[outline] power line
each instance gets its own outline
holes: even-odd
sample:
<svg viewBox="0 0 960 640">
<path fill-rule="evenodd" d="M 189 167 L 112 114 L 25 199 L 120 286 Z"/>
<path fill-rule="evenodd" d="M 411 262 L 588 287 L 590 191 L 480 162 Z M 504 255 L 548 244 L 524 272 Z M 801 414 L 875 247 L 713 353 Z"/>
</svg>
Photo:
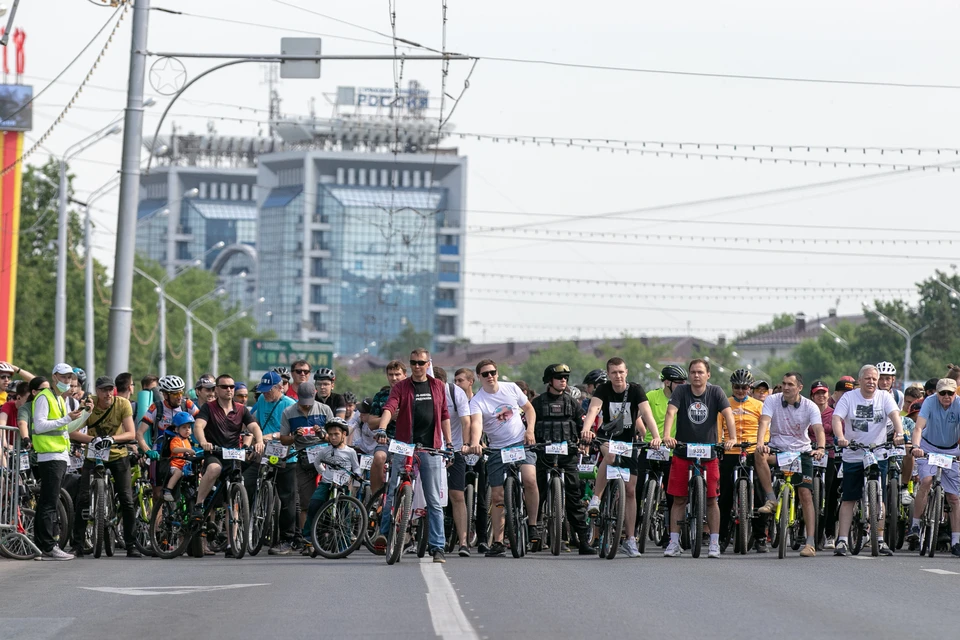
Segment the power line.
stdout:
<svg viewBox="0 0 960 640">
<path fill-rule="evenodd" d="M 477 288 L 469 287 L 467 292 L 486 294 L 511 294 L 536 297 L 555 296 L 581 298 L 592 298 L 611 299 L 611 298 L 652 300 L 671 299 L 691 300 L 694 294 L 673 293 L 633 293 L 587 292 L 566 290 L 562 291 L 528 290 Z M 836 294 L 826 292 L 814 293 L 807 292 L 803 293 L 765 293 L 761 295 L 764 300 L 775 299 L 783 300 L 806 299 L 819 299 L 834 298 Z M 698 294 L 694 295 L 696 300 L 719 300 L 730 301 L 733 297 L 729 294 Z M 860 294 L 860 299 L 869 299 L 875 297 L 901 297 L 897 293 L 888 291 L 870 295 Z M 851 298 L 857 296 L 851 295 L 847 299 Z"/>
<path fill-rule="evenodd" d="M 769 311 L 728 310 L 706 309 L 643 307 L 616 305 L 610 305 L 590 303 L 590 309 L 602 308 L 637 311 L 675 312 L 692 314 L 701 313 L 758 316 L 764 316 L 771 315 Z M 470 302 L 489 302 L 515 304 L 555 305 L 570 306 L 570 301 L 527 300 L 511 298 L 470 298 Z"/>
</svg>

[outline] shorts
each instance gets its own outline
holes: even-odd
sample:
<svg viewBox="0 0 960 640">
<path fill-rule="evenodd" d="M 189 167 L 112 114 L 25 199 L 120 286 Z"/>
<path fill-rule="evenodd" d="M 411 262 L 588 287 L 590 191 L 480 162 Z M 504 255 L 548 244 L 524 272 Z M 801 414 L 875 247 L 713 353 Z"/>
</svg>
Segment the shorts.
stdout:
<svg viewBox="0 0 960 640">
<path fill-rule="evenodd" d="M 205 452 L 204 456 L 203 465 L 203 469 L 206 470 L 211 464 L 216 463 L 222 468 L 224 467 L 224 461 L 220 455 L 209 452 Z"/>
<path fill-rule="evenodd" d="M 800 455 L 801 471 L 798 473 L 794 472 L 789 477 L 789 481 L 794 487 L 807 489 L 812 491 L 813 469 L 813 457 L 809 454 L 805 453 Z"/>
<path fill-rule="evenodd" d="M 505 479 L 505 464 L 503 463 L 499 452 L 490 455 L 486 463 L 486 468 L 488 483 L 490 487 L 498 487 L 503 486 Z M 536 454 L 528 449 L 525 453 L 525 460 L 519 464 L 523 465 L 536 465 Z M 509 445 L 505 448 L 512 446 L 522 446 L 522 442 Z"/>
<path fill-rule="evenodd" d="M 297 489 L 301 510 L 305 510 L 311 499 L 316 488 L 319 474 L 314 466 L 306 461 L 306 454 L 304 453 L 301 460 L 296 463 L 296 477 Z"/>
<path fill-rule="evenodd" d="M 843 476 L 841 480 L 841 501 L 856 501 L 861 499 L 863 495 L 864 479 L 864 469 L 862 461 L 851 462 L 843 461 L 842 465 Z M 879 460 L 878 463 L 882 475 L 886 474 L 888 464 L 888 460 Z M 884 485 L 882 478 L 880 482 L 882 488 Z"/>
<path fill-rule="evenodd" d="M 166 485 L 166 483 L 169 478 L 170 460 L 162 458 L 158 460 L 151 460 L 150 467 L 150 478 L 153 486 L 157 487 Z"/>
<path fill-rule="evenodd" d="M 960 472 L 958 472 L 958 461 L 955 459 L 950 469 L 943 469 L 941 476 L 941 483 L 945 493 L 956 495 L 960 495 Z M 938 468 L 928 463 L 925 457 L 917 460 L 917 470 L 920 480 L 934 476 Z M 945 449 L 935 447 L 922 440 L 921 445 L 922 450 L 926 453 L 941 453 L 956 456 L 960 455 L 960 450 L 956 447 Z"/>
<path fill-rule="evenodd" d="M 640 450 L 633 448 L 630 454 L 621 456 L 620 459 L 620 468 L 629 469 L 631 476 L 637 476 L 643 459 L 646 454 L 646 450 Z M 633 442 L 631 440 L 625 442 Z M 602 462 L 602 457 L 599 461 Z"/>
<path fill-rule="evenodd" d="M 454 454 L 453 464 L 447 468 L 448 480 L 448 491 L 464 491 L 466 484 L 466 463 L 464 457 L 460 452 Z"/>
<path fill-rule="evenodd" d="M 689 489 L 690 468 L 693 462 L 674 454 L 671 461 L 667 494 L 676 497 L 687 497 Z M 706 498 L 716 498 L 719 494 L 719 460 L 715 458 L 702 462 L 702 468 L 706 481 Z"/>
<path fill-rule="evenodd" d="M 382 445 L 378 444 L 375 448 L 373 453 L 377 453 L 382 452 L 389 455 L 389 445 Z"/>
</svg>

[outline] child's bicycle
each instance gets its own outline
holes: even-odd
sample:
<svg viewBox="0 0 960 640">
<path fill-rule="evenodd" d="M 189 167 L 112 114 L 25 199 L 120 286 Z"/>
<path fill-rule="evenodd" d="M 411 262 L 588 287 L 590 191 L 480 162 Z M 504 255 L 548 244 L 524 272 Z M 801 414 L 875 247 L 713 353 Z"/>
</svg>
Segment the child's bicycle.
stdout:
<svg viewBox="0 0 960 640">
<path fill-rule="evenodd" d="M 320 508 L 308 526 L 312 545 L 311 556 L 315 558 L 318 554 L 329 559 L 334 559 L 347 557 L 361 546 L 367 534 L 366 510 L 361 502 L 350 495 L 350 481 L 363 482 L 363 477 L 335 463 L 323 462 L 327 467 L 334 470 L 330 493 L 328 499 Z"/>
</svg>

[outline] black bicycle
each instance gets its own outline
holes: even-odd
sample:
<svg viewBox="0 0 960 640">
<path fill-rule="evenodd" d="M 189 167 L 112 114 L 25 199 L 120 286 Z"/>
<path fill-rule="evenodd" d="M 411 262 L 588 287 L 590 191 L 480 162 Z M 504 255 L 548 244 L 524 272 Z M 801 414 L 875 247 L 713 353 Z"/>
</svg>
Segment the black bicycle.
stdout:
<svg viewBox="0 0 960 640">
<path fill-rule="evenodd" d="M 262 457 L 258 472 L 256 494 L 251 512 L 250 537 L 248 544 L 248 553 L 255 557 L 266 545 L 268 549 L 280 542 L 279 524 L 281 507 L 279 495 L 276 486 L 276 477 L 279 470 L 284 468 L 289 459 L 297 455 L 297 452 L 288 452 L 288 448 L 275 441 L 269 441 Z"/>
<path fill-rule="evenodd" d="M 684 452 L 685 456 L 690 459 L 688 487 L 688 499 L 684 516 L 678 523 L 681 533 L 681 543 L 683 547 L 690 549 L 693 557 L 698 559 L 702 547 L 704 523 L 706 516 L 706 484 L 703 463 L 703 459 L 710 459 L 718 452 L 723 452 L 723 445 L 715 444 L 678 443 L 675 449 L 675 453 L 679 450 Z"/>
<path fill-rule="evenodd" d="M 519 558 L 526 555 L 528 541 L 528 528 L 529 520 L 524 498 L 523 485 L 520 469 L 525 460 L 525 453 L 534 445 L 518 445 L 502 449 L 483 449 L 484 453 L 488 455 L 501 455 L 504 464 L 505 478 L 503 487 L 504 497 L 504 523 L 505 535 L 510 545 L 511 551 L 514 558 Z"/>
</svg>

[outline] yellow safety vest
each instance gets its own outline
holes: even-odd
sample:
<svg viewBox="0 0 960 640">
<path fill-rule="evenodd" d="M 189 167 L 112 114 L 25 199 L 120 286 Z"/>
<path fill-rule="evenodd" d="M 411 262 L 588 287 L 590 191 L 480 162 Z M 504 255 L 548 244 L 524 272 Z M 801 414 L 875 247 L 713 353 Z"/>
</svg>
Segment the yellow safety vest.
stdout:
<svg viewBox="0 0 960 640">
<path fill-rule="evenodd" d="M 58 429 L 42 433 L 34 432 L 32 440 L 33 447 L 38 454 L 45 453 L 57 453 L 69 451 L 69 438 L 66 424 Z M 36 400 L 42 396 L 46 397 L 49 409 L 47 419 L 51 421 L 63 418 L 66 414 L 66 408 L 61 398 L 53 394 L 50 389 L 42 389 L 32 403 L 33 413 L 36 420 Z"/>
</svg>

